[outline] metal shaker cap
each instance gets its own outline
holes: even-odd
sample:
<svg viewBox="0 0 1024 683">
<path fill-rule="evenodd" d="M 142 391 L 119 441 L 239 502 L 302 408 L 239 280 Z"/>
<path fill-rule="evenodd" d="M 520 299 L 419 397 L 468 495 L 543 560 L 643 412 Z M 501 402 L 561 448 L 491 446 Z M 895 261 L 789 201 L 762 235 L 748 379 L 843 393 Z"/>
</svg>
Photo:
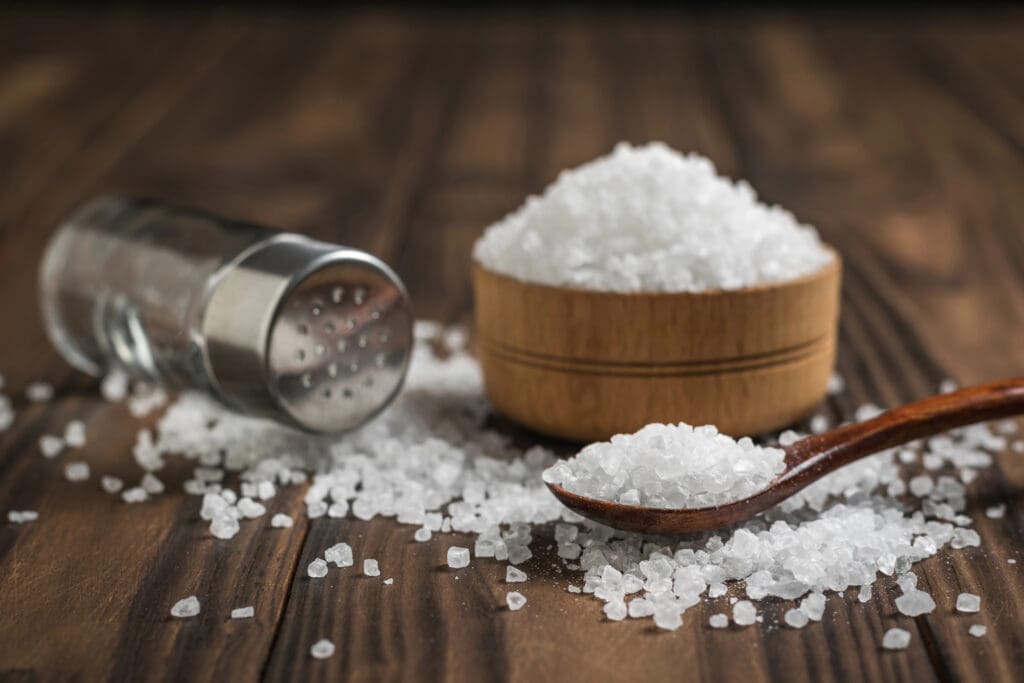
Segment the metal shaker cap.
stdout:
<svg viewBox="0 0 1024 683">
<path fill-rule="evenodd" d="M 407 370 L 413 342 L 413 315 L 408 294 L 398 276 L 382 261 L 362 251 L 319 242 L 293 234 L 282 234 L 252 247 L 222 271 L 209 288 L 201 325 L 203 360 L 222 400 L 243 410 L 261 413 L 310 431 L 329 433 L 352 429 L 379 413 L 399 392 Z"/>
</svg>

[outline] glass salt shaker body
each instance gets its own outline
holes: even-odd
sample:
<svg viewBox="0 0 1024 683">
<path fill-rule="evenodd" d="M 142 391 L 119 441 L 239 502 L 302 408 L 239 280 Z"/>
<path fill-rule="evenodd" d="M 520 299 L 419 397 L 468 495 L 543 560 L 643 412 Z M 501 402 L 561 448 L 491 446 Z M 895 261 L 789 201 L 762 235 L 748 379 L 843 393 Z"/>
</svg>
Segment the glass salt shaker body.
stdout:
<svg viewBox="0 0 1024 683">
<path fill-rule="evenodd" d="M 48 247 L 40 268 L 41 305 L 48 336 L 71 365 L 94 376 L 117 369 L 133 377 L 174 387 L 201 389 L 232 407 L 313 431 L 332 432 L 356 427 L 384 407 L 399 390 L 407 368 L 412 342 L 412 312 L 402 281 L 384 263 L 366 253 L 259 226 L 133 197 L 112 196 L 95 199 L 75 211 L 59 228 Z"/>
</svg>

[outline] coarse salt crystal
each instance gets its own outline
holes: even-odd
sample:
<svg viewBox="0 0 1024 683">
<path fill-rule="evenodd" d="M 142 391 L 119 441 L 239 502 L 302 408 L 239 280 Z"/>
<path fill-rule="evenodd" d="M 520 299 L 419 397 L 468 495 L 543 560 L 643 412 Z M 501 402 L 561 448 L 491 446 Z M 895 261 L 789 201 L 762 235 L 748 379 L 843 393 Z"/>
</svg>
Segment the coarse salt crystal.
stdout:
<svg viewBox="0 0 1024 683">
<path fill-rule="evenodd" d="M 510 611 L 516 611 L 522 608 L 526 603 L 526 598 L 520 593 L 516 591 L 506 593 L 506 603 Z"/>
<path fill-rule="evenodd" d="M 885 649 L 894 650 L 902 650 L 908 647 L 911 637 L 910 632 L 900 628 L 895 627 L 890 629 L 884 634 L 882 644 Z"/>
<path fill-rule="evenodd" d="M 809 619 L 806 613 L 799 609 L 789 609 L 785 614 L 784 619 L 787 625 L 793 628 L 803 628 L 808 624 Z"/>
<path fill-rule="evenodd" d="M 322 639 L 312 645 L 310 649 L 310 655 L 314 658 L 319 660 L 330 658 L 335 652 L 335 645 L 330 640 Z"/>
<path fill-rule="evenodd" d="M 325 550 L 324 557 L 327 562 L 332 562 L 340 568 L 349 567 L 354 564 L 354 558 L 353 551 L 350 545 L 344 542 L 340 542 L 331 546 Z"/>
<path fill-rule="evenodd" d="M 432 536 L 431 530 L 425 527 L 421 527 L 415 531 L 414 535 L 414 539 L 418 542 L 426 542 L 430 540 Z"/>
<path fill-rule="evenodd" d="M 985 636 L 987 632 L 987 627 L 982 624 L 974 624 L 969 627 L 968 632 L 972 637 L 980 638 Z"/>
<path fill-rule="evenodd" d="M 275 513 L 271 519 L 271 528 L 291 528 L 294 522 L 291 516 L 283 513 Z"/>
<path fill-rule="evenodd" d="M 147 501 L 149 497 L 148 493 L 141 487 L 136 486 L 122 491 L 121 494 L 122 500 L 126 503 L 134 504 L 135 503 L 141 503 Z"/>
<path fill-rule="evenodd" d="M 519 569 L 513 566 L 507 566 L 506 571 L 506 583 L 521 582 L 526 582 L 528 577 L 526 573 Z"/>
<path fill-rule="evenodd" d="M 463 547 L 453 546 L 448 549 L 447 554 L 447 563 L 450 568 L 457 569 L 467 567 L 470 562 L 470 553 L 468 549 Z"/>
<path fill-rule="evenodd" d="M 935 602 L 929 594 L 916 589 L 911 589 L 896 599 L 895 604 L 897 608 L 902 614 L 913 617 L 919 616 L 923 614 L 931 613 L 935 608 Z"/>
<path fill-rule="evenodd" d="M 63 438 L 66 444 L 71 447 L 80 448 L 86 444 L 86 428 L 84 422 L 77 420 L 71 420 L 65 427 Z"/>
<path fill-rule="evenodd" d="M 200 603 L 197 596 L 193 595 L 180 600 L 173 605 L 170 612 L 173 617 L 180 618 L 188 618 L 196 616 L 200 613 Z"/>
<path fill-rule="evenodd" d="M 70 482 L 79 482 L 88 480 L 90 475 L 90 468 L 87 462 L 72 462 L 65 465 L 64 473 L 66 480 Z"/>
<path fill-rule="evenodd" d="M 363 575 L 370 577 L 376 577 L 380 575 L 380 571 L 378 561 L 375 559 L 364 559 L 363 564 Z"/>
<path fill-rule="evenodd" d="M 980 597 L 977 595 L 969 593 L 962 593 L 958 595 L 956 603 L 956 609 L 958 612 L 969 613 L 975 613 L 979 611 L 981 602 Z"/>
<path fill-rule="evenodd" d="M 988 507 L 985 512 L 986 517 L 993 519 L 1002 519 L 1005 515 L 1006 507 L 1005 503 L 992 506 Z"/>
<path fill-rule="evenodd" d="M 49 435 L 44 435 L 39 438 L 39 447 L 43 456 L 47 458 L 54 458 L 64 450 L 65 444 L 64 440 L 60 437 Z"/>
<path fill-rule="evenodd" d="M 253 606 L 245 606 L 247 607 L 236 608 L 231 611 L 231 619 L 242 619 L 254 617 L 255 612 Z"/>
<path fill-rule="evenodd" d="M 49 402 L 54 396 L 55 392 L 54 388 L 51 384 L 44 382 L 32 382 L 26 388 L 25 393 L 26 397 L 30 402 L 37 403 L 42 403 Z"/>
<path fill-rule="evenodd" d="M 29 510 L 20 511 L 12 510 L 7 513 L 7 518 L 10 523 L 21 524 L 28 522 L 38 520 L 38 512 Z"/>
<path fill-rule="evenodd" d="M 321 558 L 316 558 L 307 566 L 307 575 L 311 578 L 324 578 L 328 573 L 328 566 L 326 561 Z"/>
<path fill-rule="evenodd" d="M 752 603 L 746 599 L 738 602 L 733 606 L 733 620 L 738 625 L 744 626 L 754 624 L 757 618 L 757 612 Z"/>
<path fill-rule="evenodd" d="M 709 624 L 712 628 L 719 629 L 727 628 L 730 620 L 726 614 L 716 613 L 709 618 Z"/>
<path fill-rule="evenodd" d="M 117 477 L 107 475 L 101 476 L 101 486 L 104 491 L 109 494 L 118 494 L 123 488 L 124 484 L 123 480 Z"/>
</svg>

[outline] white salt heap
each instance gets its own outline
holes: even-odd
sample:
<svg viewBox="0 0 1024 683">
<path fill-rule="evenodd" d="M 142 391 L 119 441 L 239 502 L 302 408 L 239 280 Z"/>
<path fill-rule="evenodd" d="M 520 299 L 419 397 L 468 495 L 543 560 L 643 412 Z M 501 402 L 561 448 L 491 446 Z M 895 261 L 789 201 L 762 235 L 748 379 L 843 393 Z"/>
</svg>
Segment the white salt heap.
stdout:
<svg viewBox="0 0 1024 683">
<path fill-rule="evenodd" d="M 718 176 L 711 161 L 696 154 L 683 155 L 658 142 L 636 147 L 622 142 L 609 155 L 564 172 L 539 196 L 529 197 L 521 208 L 488 228 L 474 246 L 474 258 L 488 269 L 530 282 L 616 292 L 694 292 L 715 289 L 735 289 L 793 278 L 819 270 L 833 258 L 812 227 L 800 224 L 788 210 L 760 203 L 751 185 Z"/>
<path fill-rule="evenodd" d="M 155 433 L 141 431 L 135 459 L 146 472 L 157 472 L 169 457 L 185 456 L 194 472 L 183 488 L 202 500 L 199 515 L 226 544 L 245 523 L 270 528 L 241 514 L 242 500 L 259 498 L 268 510 L 283 509 L 274 499 L 289 487 L 305 486 L 306 517 L 327 517 L 331 505 L 345 504 L 349 516 L 364 520 L 384 516 L 436 537 L 453 532 L 470 535 L 464 553 L 505 565 L 509 581 L 524 566 L 532 578 L 561 576 L 568 591 L 600 599 L 607 618 L 652 619 L 660 629 L 680 629 L 685 611 L 705 600 L 714 614 L 733 613 L 737 624 L 757 624 L 760 601 L 790 600 L 781 611 L 767 610 L 773 621 L 795 607 L 812 622 L 823 620 L 829 594 L 854 590 L 870 599 L 872 585 L 884 577 L 897 578 L 902 594 L 897 600 L 908 613 L 927 613 L 935 602 L 917 587 L 911 566 L 950 547 L 971 554 L 981 537 L 967 527 L 965 471 L 977 472 L 989 467 L 1008 440 L 980 424 L 906 446 L 918 457 L 897 460 L 895 449 L 866 458 L 825 477 L 773 510 L 737 526 L 702 535 L 670 539 L 623 533 L 587 522 L 556 501 L 541 480 L 541 472 L 558 462 L 552 453 L 538 446 L 524 450 L 483 425 L 488 415 L 478 365 L 462 350 L 438 360 L 432 353 L 424 326 L 417 324 L 417 341 L 405 390 L 381 416 L 355 432 L 332 438 L 310 437 L 272 423 L 236 415 L 198 395 L 185 394 L 165 412 Z M 920 498 L 906 494 L 906 480 L 920 474 L 923 461 L 931 463 L 931 489 Z M 699 489 L 715 482 L 727 492 L 737 481 L 702 471 Z M 746 467 L 739 442 L 729 445 L 712 435 L 711 440 Z M 514 592 L 507 597 L 510 610 L 522 606 L 526 599 Z M 857 409 L 858 420 L 878 413 L 874 406 Z M 367 560 L 363 573 L 380 575 L 375 561 Z M 739 598 L 731 610 L 725 602 L 726 590 Z M 669 488 L 679 490 L 679 476 L 671 475 Z M 335 550 L 327 549 L 324 560 L 335 562 Z M 785 623 L 796 624 L 803 620 L 792 613 Z M 744 475 L 744 486 L 755 486 L 752 476 Z M 341 565 L 353 562 L 346 552 Z M 770 476 L 771 466 L 757 476 Z"/>
<path fill-rule="evenodd" d="M 630 505 L 663 508 L 698 508 L 716 506 L 743 498 L 762 490 L 784 469 L 784 450 L 758 446 L 746 437 L 738 441 L 719 433 L 714 426 L 692 427 L 682 422 L 676 425 L 650 424 L 633 434 L 618 434 L 609 441 L 590 444 L 572 459 L 560 461 L 543 473 L 543 480 L 580 495 Z"/>
</svg>

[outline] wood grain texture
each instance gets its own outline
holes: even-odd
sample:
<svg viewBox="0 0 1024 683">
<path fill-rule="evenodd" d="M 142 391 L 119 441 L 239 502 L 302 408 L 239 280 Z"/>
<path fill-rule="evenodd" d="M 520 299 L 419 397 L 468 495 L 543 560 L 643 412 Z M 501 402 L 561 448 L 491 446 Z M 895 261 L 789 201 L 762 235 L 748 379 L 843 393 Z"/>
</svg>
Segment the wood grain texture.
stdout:
<svg viewBox="0 0 1024 683">
<path fill-rule="evenodd" d="M 944 376 L 970 383 L 1024 374 L 1024 31 L 1024 15 L 1016 11 L 828 14 L 742 13 L 693 15 L 619 10 L 501 13 L 398 10 L 328 11 L 97 8 L 39 9 L 24 6 L 0 9 L 0 369 L 14 397 L 32 380 L 46 377 L 59 388 L 55 403 L 30 406 L 17 397 L 18 422 L 0 437 L 0 509 L 39 509 L 38 523 L 0 526 L 0 676 L 14 680 L 94 679 L 601 680 L 693 678 L 746 681 L 1017 681 L 1024 666 L 1024 458 L 1006 455 L 974 485 L 969 504 L 984 546 L 930 558 L 917 569 L 940 609 L 913 621 L 895 613 L 891 582 L 877 584 L 875 601 L 860 605 L 855 595 L 831 596 L 823 623 L 800 631 L 777 627 L 787 604 L 767 604 L 763 626 L 718 632 L 703 626 L 725 599 L 691 609 L 678 633 L 657 633 L 648 622 L 605 624 L 597 602 L 569 594 L 549 548 L 527 563 L 529 607 L 514 614 L 505 610 L 501 567 L 483 561 L 456 575 L 441 568 L 446 547 L 461 540 L 414 544 L 411 529 L 386 520 L 303 520 L 287 533 L 248 527 L 230 544 L 215 543 L 198 519 L 196 501 L 177 494 L 129 509 L 89 485 L 72 485 L 61 478 L 62 463 L 41 459 L 35 440 L 77 416 L 89 423 L 90 442 L 81 455 L 97 472 L 139 477 L 129 453 L 137 426 L 121 409 L 95 400 L 95 383 L 71 372 L 45 342 L 34 296 L 35 267 L 47 236 L 63 214 L 89 196 L 115 190 L 152 195 L 369 249 L 394 265 L 409 286 L 419 315 L 459 323 L 471 319 L 469 252 L 478 233 L 568 167 L 607 152 L 616 141 L 658 139 L 711 156 L 724 173 L 749 179 L 766 201 L 779 203 L 818 228 L 845 258 L 838 363 L 850 389 L 822 407 L 831 417 L 848 416 L 863 400 L 891 406 L 930 394 Z M 362 556 L 376 556 L 396 584 L 385 587 L 350 573 L 322 583 L 303 579 L 305 563 L 342 537 Z M 170 604 L 193 591 L 204 601 L 201 617 L 185 623 L 167 619 Z M 885 629 L 898 624 L 915 634 L 907 651 L 885 654 L 877 648 Z M 981 594 L 984 610 L 969 619 L 952 611 L 961 590 Z M 339 654 L 324 663 L 308 658 L 308 646 L 320 636 L 339 643 Z M 301 489 L 275 499 L 272 512 L 301 510 Z M 231 624 L 229 608 L 253 603 L 256 619 Z M 1005 519 L 986 519 L 983 508 L 999 500 L 1009 503 Z M 966 635 L 974 622 L 990 626 L 984 640 Z"/>
</svg>

